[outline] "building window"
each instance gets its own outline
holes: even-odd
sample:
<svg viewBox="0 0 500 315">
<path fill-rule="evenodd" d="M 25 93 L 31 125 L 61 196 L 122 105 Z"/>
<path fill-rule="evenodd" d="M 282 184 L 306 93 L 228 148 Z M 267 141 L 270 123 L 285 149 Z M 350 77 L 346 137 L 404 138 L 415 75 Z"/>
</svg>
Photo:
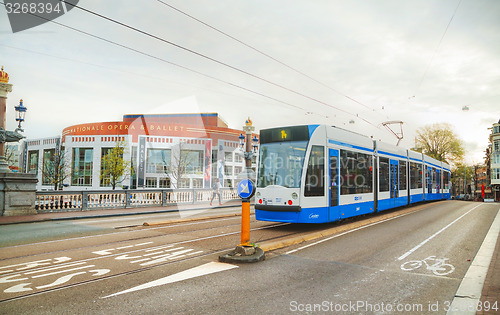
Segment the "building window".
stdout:
<svg viewBox="0 0 500 315">
<path fill-rule="evenodd" d="M 169 188 L 171 187 L 171 183 L 170 178 L 166 177 L 168 178 L 160 178 L 159 181 L 159 188 Z"/>
<path fill-rule="evenodd" d="M 233 186 L 233 180 L 229 179 L 225 179 L 224 182 L 224 187 L 228 188 L 232 188 Z"/>
<path fill-rule="evenodd" d="M 49 185 L 53 184 L 55 170 L 54 159 L 55 153 L 55 149 L 49 149 L 43 151 L 43 162 L 42 181 L 42 185 Z"/>
<path fill-rule="evenodd" d="M 232 176 L 233 174 L 233 170 L 232 166 L 229 166 L 225 165 L 224 168 L 224 175 L 228 176 Z"/>
<path fill-rule="evenodd" d="M 109 175 L 105 177 L 103 177 L 101 176 L 100 182 L 100 186 L 103 187 L 111 187 L 111 176 Z M 101 174 L 103 174 L 103 170 L 104 170 L 102 162 L 103 157 L 105 157 L 109 152 L 112 148 L 102 148 L 101 153 Z"/>
<path fill-rule="evenodd" d="M 237 175 L 243 172 L 243 168 L 239 166 L 235 166 L 234 170 L 234 174 Z"/>
<path fill-rule="evenodd" d="M 225 152 L 225 162 L 233 162 L 233 153 L 231 152 Z"/>
<path fill-rule="evenodd" d="M 93 157 L 93 148 L 73 148 L 72 184 L 74 186 L 92 186 Z"/>
<path fill-rule="evenodd" d="M 200 150 L 182 150 L 181 155 L 184 159 L 185 163 L 186 174 L 203 174 L 204 151 Z"/>
<path fill-rule="evenodd" d="M 156 188 L 157 186 L 157 179 L 153 177 L 148 177 L 147 176 L 146 181 L 145 187 L 150 188 Z"/>
<path fill-rule="evenodd" d="M 203 180 L 201 179 L 196 178 L 192 180 L 193 186 L 192 188 L 203 188 Z"/>
<path fill-rule="evenodd" d="M 239 154 L 235 154 L 235 156 L 234 161 L 239 163 L 243 162 L 243 159 L 241 155 Z"/>
<path fill-rule="evenodd" d="M 181 178 L 178 182 L 178 183 L 177 187 L 180 188 L 190 188 L 190 179 L 188 178 Z"/>
<path fill-rule="evenodd" d="M 494 152 L 500 152 L 500 140 L 496 140 L 495 142 L 494 140 Z"/>
<path fill-rule="evenodd" d="M 168 173 L 170 169 L 171 163 L 171 149 L 148 149 L 147 154 L 147 173 Z"/>
<path fill-rule="evenodd" d="M 38 172 L 38 166 L 39 154 L 38 150 L 34 151 L 29 151 L 28 154 L 28 173 L 37 174 Z"/>
</svg>

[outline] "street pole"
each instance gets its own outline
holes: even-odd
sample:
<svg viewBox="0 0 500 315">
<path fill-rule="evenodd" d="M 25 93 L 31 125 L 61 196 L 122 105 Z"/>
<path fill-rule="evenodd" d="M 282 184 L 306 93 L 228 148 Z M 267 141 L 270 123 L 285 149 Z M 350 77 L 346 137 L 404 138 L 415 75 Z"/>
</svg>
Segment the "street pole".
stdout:
<svg viewBox="0 0 500 315">
<path fill-rule="evenodd" d="M 252 126 L 252 122 L 249 117 L 243 129 L 245 136 L 241 134 L 239 138 L 241 147 L 244 151 L 243 154 L 245 161 L 245 170 L 242 174 L 243 178 L 238 184 L 237 188 L 238 194 L 242 199 L 241 232 L 240 244 L 232 251 L 224 255 L 219 256 L 219 261 L 231 263 L 248 263 L 261 261 L 265 259 L 265 252 L 260 248 L 250 243 L 250 201 L 255 191 L 255 186 L 254 182 L 255 178 L 251 170 L 253 154 L 252 145 L 252 133 L 256 128 Z M 258 141 L 256 137 L 254 142 Z M 246 144 L 242 141 L 246 140 Z"/>
<path fill-rule="evenodd" d="M 245 172 L 247 175 L 247 177 L 250 177 L 252 162 L 252 133 L 255 129 L 251 120 L 248 118 L 243 127 L 243 131 L 245 132 L 245 149 L 244 153 L 245 165 Z M 241 246 L 250 246 L 250 198 L 243 198 L 242 200 L 241 239 Z"/>
</svg>

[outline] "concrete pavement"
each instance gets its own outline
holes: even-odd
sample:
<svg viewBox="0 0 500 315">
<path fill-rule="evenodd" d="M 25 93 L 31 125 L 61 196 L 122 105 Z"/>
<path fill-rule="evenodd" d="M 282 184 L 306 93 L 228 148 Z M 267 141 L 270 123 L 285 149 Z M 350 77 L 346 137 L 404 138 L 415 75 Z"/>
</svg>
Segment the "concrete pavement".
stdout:
<svg viewBox="0 0 500 315">
<path fill-rule="evenodd" d="M 238 206 L 242 203 L 238 200 L 224 203 L 222 206 L 212 207 L 207 204 L 193 204 L 163 207 L 125 208 L 127 209 L 106 209 L 82 211 L 57 212 L 23 216 L 0 216 L 0 226 L 8 224 L 30 223 L 57 220 L 69 220 L 130 215 L 143 214 L 162 213 L 180 211 L 197 210 L 210 208 L 233 207 Z M 496 314 L 500 313 L 500 234 L 496 234 L 496 244 L 487 273 L 482 290 L 480 304 L 477 309 L 477 314 Z M 264 250 L 270 250 L 282 247 L 296 243 L 298 240 L 282 240 L 280 244 L 267 244 L 270 246 L 265 246 Z M 321 233 L 316 233 L 301 240 L 308 240 L 325 236 Z"/>
</svg>

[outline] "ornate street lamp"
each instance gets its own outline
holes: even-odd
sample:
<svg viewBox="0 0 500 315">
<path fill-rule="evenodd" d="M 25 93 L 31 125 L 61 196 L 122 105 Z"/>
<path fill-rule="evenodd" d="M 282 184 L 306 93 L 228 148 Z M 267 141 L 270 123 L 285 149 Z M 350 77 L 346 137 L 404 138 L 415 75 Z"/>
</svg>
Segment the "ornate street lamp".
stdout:
<svg viewBox="0 0 500 315">
<path fill-rule="evenodd" d="M 242 150 L 243 148 L 244 150 L 245 142 L 245 137 L 242 132 L 238 138 L 239 138 L 239 144 Z"/>
<path fill-rule="evenodd" d="M 19 131 L 24 132 L 24 131 L 21 127 L 22 122 L 24 122 L 27 109 L 23 104 L 23 100 L 21 98 L 20 103 L 18 106 L 15 106 L 15 110 L 17 113 L 16 121 L 18 122 L 18 128 L 16 128 L 16 131 Z"/>
<path fill-rule="evenodd" d="M 257 136 L 254 136 L 253 140 L 252 138 L 252 144 L 253 152 L 255 153 L 257 152 L 258 144 L 259 140 L 258 140 Z"/>
</svg>

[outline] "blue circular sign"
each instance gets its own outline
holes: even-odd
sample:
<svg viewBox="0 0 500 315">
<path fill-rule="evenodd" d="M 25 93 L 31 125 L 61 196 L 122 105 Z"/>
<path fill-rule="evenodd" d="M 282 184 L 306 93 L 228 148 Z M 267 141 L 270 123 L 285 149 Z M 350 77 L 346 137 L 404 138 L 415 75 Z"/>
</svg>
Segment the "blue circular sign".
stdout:
<svg viewBox="0 0 500 315">
<path fill-rule="evenodd" d="M 241 181 L 240 181 L 237 187 L 237 191 L 239 196 L 244 199 L 248 199 L 252 197 L 255 191 L 255 186 L 253 182 L 249 179 L 245 179 Z"/>
</svg>

